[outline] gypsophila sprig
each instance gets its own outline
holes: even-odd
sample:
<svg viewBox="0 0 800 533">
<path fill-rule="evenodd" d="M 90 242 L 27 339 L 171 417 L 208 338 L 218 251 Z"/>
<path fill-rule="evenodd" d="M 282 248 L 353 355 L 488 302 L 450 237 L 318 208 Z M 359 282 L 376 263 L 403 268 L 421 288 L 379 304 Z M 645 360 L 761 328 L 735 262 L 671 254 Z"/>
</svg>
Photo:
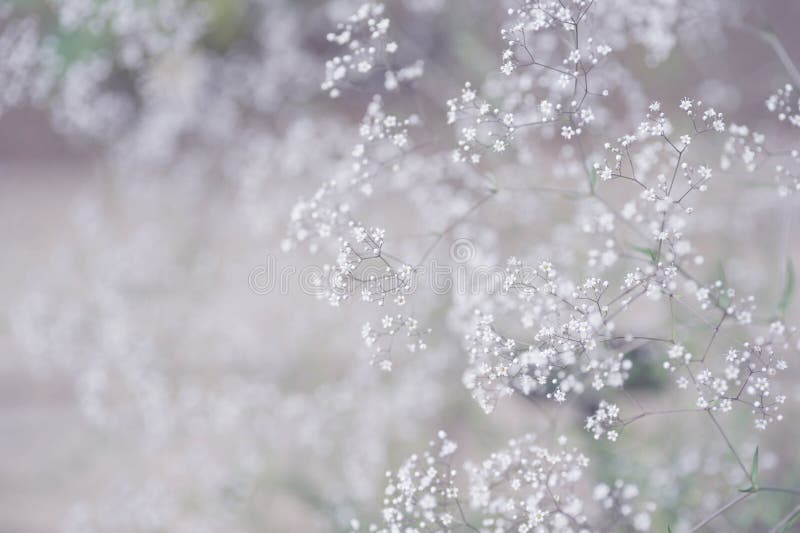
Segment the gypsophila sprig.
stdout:
<svg viewBox="0 0 800 533">
<path fill-rule="evenodd" d="M 386 90 L 391 91 L 396 90 L 400 84 L 421 77 L 423 70 L 423 62 L 419 61 L 401 68 L 394 67 L 394 58 L 398 48 L 397 42 L 389 39 L 390 19 L 385 16 L 385 8 L 383 4 L 365 3 L 345 22 L 339 24 L 336 31 L 327 34 L 327 40 L 341 47 L 345 50 L 325 63 L 325 79 L 320 88 L 334 98 L 338 97 L 344 87 L 348 87 L 360 79 L 365 78 L 377 70 L 384 74 L 383 84 Z"/>
<path fill-rule="evenodd" d="M 403 342 L 409 352 L 413 353 L 428 349 L 424 338 L 426 334 L 430 333 L 430 329 L 421 330 L 418 321 L 414 318 L 399 314 L 395 316 L 386 315 L 382 318 L 379 325 L 374 326 L 367 322 L 362 328 L 362 337 L 367 348 L 373 351 L 369 363 L 378 365 L 380 369 L 388 372 L 392 370 L 391 350 L 396 339 L 398 343 Z"/>
<path fill-rule="evenodd" d="M 582 134 L 585 127 L 594 121 L 595 115 L 587 101 L 590 97 L 603 96 L 603 92 L 590 87 L 589 75 L 602 59 L 613 51 L 606 43 L 596 43 L 592 37 L 585 37 L 580 30 L 593 5 L 592 1 L 579 1 L 566 3 L 554 1 L 526 0 L 521 7 L 507 10 L 514 23 L 500 31 L 506 47 L 502 54 L 502 73 L 509 76 L 520 70 L 536 69 L 542 80 L 540 84 L 547 89 L 538 106 L 540 115 L 538 120 L 527 122 L 525 126 L 556 122 L 560 124 L 560 134 L 566 141 Z"/>
<path fill-rule="evenodd" d="M 480 461 L 464 463 L 465 481 L 451 464 L 457 445 L 441 430 L 437 441 L 431 442 L 429 450 L 411 456 L 396 472 L 387 474 L 389 481 L 384 492 L 383 525 L 372 525 L 366 530 L 378 533 L 442 531 L 472 531 L 500 533 L 550 531 L 556 533 L 580 531 L 605 531 L 612 527 L 623 527 L 632 531 L 649 531 L 655 505 L 651 502 L 640 502 L 638 487 L 618 479 L 612 484 L 599 483 L 591 491 L 591 497 L 582 499 L 579 493 L 590 460 L 575 448 L 567 445 L 567 438 L 560 436 L 557 448 L 549 449 L 539 444 L 534 433 L 509 440 L 506 446 Z M 351 523 L 352 531 L 363 531 L 357 519 Z"/>
<path fill-rule="evenodd" d="M 504 290 L 497 305 L 507 313 L 517 316 L 518 324 L 530 332 L 520 341 L 497 333 L 494 315 L 476 310 L 473 331 L 466 337 L 469 365 L 463 377 L 464 384 L 487 413 L 493 411 L 499 398 L 518 392 L 525 396 L 540 394 L 561 404 L 571 394 L 581 394 L 589 381 L 594 389 L 622 386 L 629 366 L 616 352 L 606 352 L 600 349 L 599 342 L 612 336 L 615 328 L 613 321 L 608 320 L 610 308 L 601 302 L 609 283 L 595 278 L 588 278 L 577 286 L 559 277 L 551 262 L 543 262 L 535 267 L 528 267 L 516 258 L 508 260 L 503 283 Z"/>
<path fill-rule="evenodd" d="M 721 159 L 721 167 L 727 171 L 736 162 L 740 163 L 748 172 L 753 173 L 765 167 L 770 169 L 773 184 L 756 183 L 757 186 L 773 186 L 780 197 L 786 197 L 800 190 L 800 148 L 796 143 L 796 129 L 800 127 L 800 105 L 793 95 L 794 89 L 791 84 L 787 84 L 771 95 L 766 101 L 766 107 L 777 120 L 779 126 L 789 127 L 790 133 L 788 137 L 793 140 L 785 145 L 777 146 L 774 138 L 769 141 L 766 135 L 743 124 L 731 124 L 729 128 L 730 136 L 727 141 Z M 775 138 L 782 132 L 776 131 Z"/>
</svg>

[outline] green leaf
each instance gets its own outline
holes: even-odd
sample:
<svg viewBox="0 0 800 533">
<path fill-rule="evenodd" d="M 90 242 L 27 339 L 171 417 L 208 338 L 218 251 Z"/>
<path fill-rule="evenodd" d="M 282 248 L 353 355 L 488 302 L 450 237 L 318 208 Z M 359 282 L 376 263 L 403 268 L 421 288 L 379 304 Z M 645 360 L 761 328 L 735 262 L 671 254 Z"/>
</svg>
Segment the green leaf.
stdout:
<svg viewBox="0 0 800 533">
<path fill-rule="evenodd" d="M 727 280 L 724 268 L 722 261 L 718 259 L 716 264 L 717 270 L 717 274 L 718 278 L 723 284 L 723 286 L 727 286 Z"/>
<path fill-rule="evenodd" d="M 727 307 L 730 302 L 730 298 L 728 297 L 726 289 L 728 285 L 727 279 L 722 261 L 718 259 L 717 262 L 717 272 L 718 278 L 722 283 L 722 289 L 719 299 L 719 304 L 723 307 Z"/>
<path fill-rule="evenodd" d="M 657 252 L 650 248 L 638 246 L 633 245 L 632 248 L 637 251 L 646 255 L 654 262 L 657 260 Z"/>
<path fill-rule="evenodd" d="M 786 273 L 785 282 L 782 294 L 782 296 L 778 305 L 778 309 L 783 316 L 791 303 L 795 287 L 795 275 L 792 261 L 789 258 L 786 265 Z"/>
<path fill-rule="evenodd" d="M 757 483 L 758 469 L 758 463 L 759 449 L 760 448 L 756 447 L 752 460 L 750 472 L 749 476 L 750 478 L 751 486 L 747 488 L 743 489 L 739 489 L 739 492 L 744 493 L 755 493 L 759 491 L 759 488 Z"/>
<path fill-rule="evenodd" d="M 597 173 L 596 169 L 593 168 L 590 174 L 588 180 L 589 178 L 590 191 L 593 193 L 595 190 L 595 188 L 597 180 Z"/>
<path fill-rule="evenodd" d="M 759 449 L 757 446 L 752 459 L 750 475 L 750 479 L 754 488 L 757 483 L 758 467 L 758 463 Z"/>
</svg>

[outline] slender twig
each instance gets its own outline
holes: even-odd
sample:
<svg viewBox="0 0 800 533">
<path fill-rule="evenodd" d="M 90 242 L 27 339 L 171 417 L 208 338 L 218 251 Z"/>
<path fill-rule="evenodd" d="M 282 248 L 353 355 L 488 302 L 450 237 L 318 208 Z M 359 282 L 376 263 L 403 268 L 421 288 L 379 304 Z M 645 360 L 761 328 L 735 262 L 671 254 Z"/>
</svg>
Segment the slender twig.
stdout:
<svg viewBox="0 0 800 533">
<path fill-rule="evenodd" d="M 772 28 L 768 26 L 765 28 L 759 28 L 753 25 L 740 25 L 739 28 L 756 36 L 770 46 L 787 72 L 796 84 L 800 85 L 800 71 L 788 52 Z"/>
<path fill-rule="evenodd" d="M 745 499 L 749 497 L 752 493 L 744 493 L 739 496 L 722 507 L 698 524 L 691 529 L 692 532 L 696 532 L 708 524 L 727 510 L 736 505 Z"/>
<path fill-rule="evenodd" d="M 712 420 L 719 431 L 743 472 L 746 478 L 750 479 L 750 473 L 745 466 L 725 432 L 712 413 L 708 411 L 709 416 Z"/>
<path fill-rule="evenodd" d="M 774 527 L 770 531 L 770 533 L 777 533 L 784 530 L 784 529 L 791 519 L 797 515 L 797 513 L 800 513 L 800 505 L 797 505 Z"/>
</svg>

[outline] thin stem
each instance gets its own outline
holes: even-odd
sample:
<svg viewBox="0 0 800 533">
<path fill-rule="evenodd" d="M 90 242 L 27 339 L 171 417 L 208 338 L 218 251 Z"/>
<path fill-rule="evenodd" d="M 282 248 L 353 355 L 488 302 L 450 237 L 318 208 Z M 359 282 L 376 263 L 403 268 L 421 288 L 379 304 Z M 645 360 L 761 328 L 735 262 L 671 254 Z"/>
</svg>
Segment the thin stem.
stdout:
<svg viewBox="0 0 800 533">
<path fill-rule="evenodd" d="M 770 530 L 770 533 L 776 533 L 780 531 L 783 531 L 786 526 L 793 517 L 798 513 L 800 513 L 800 504 L 791 510 L 775 527 Z"/>
<path fill-rule="evenodd" d="M 759 491 L 774 492 L 789 494 L 797 496 L 800 496 L 800 490 L 787 488 L 775 487 L 763 487 L 759 486 Z"/>
<path fill-rule="evenodd" d="M 794 62 L 786 49 L 774 31 L 768 26 L 764 29 L 751 25 L 742 25 L 740 28 L 758 37 L 770 46 L 787 72 L 796 84 L 800 84 L 800 70 Z"/>
<path fill-rule="evenodd" d="M 712 420 L 722 436 L 730 450 L 736 459 L 738 463 L 746 478 L 750 480 L 750 473 L 747 469 L 727 436 L 725 432 L 712 413 L 708 411 L 709 416 Z"/>
<path fill-rule="evenodd" d="M 727 510 L 732 507 L 736 505 L 745 499 L 749 497 L 752 493 L 744 493 L 739 496 L 733 500 L 728 503 L 698 524 L 691 529 L 692 532 L 696 532 L 708 524 Z"/>
<path fill-rule="evenodd" d="M 636 421 L 643 418 L 651 416 L 672 414 L 700 412 L 704 410 L 696 408 L 686 408 L 684 409 L 672 409 L 651 411 L 647 411 L 634 416 L 631 418 L 622 422 L 623 427 L 627 426 Z"/>
<path fill-rule="evenodd" d="M 444 237 L 467 218 L 471 214 L 479 208 L 496 194 L 497 190 L 492 190 L 490 193 L 481 199 L 462 215 L 455 220 L 439 233 L 436 238 L 427 249 L 417 264 L 420 267 Z"/>
</svg>

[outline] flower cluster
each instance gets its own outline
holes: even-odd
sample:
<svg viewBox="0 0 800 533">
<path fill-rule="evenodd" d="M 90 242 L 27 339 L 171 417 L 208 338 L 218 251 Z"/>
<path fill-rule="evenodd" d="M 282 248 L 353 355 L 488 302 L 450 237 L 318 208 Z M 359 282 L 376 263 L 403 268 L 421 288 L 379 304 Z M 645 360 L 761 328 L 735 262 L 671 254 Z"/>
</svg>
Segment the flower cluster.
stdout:
<svg viewBox="0 0 800 533">
<path fill-rule="evenodd" d="M 467 461 L 464 465 L 468 489 L 462 489 L 455 469 L 451 465 L 451 456 L 458 447 L 440 430 L 438 441 L 431 442 L 429 451 L 413 455 L 394 473 L 388 473 L 389 481 L 384 492 L 383 526 L 373 525 L 367 529 L 375 533 L 467 530 L 498 533 L 549 531 L 560 533 L 579 531 L 605 531 L 618 526 L 634 531 L 648 531 L 651 525 L 651 514 L 655 509 L 654 503 L 638 501 L 639 491 L 635 485 L 618 480 L 611 485 L 603 483 L 596 485 L 591 492 L 591 497 L 583 498 L 579 494 L 590 459 L 573 447 L 568 447 L 566 437 L 559 437 L 557 449 L 552 450 L 540 445 L 534 433 L 509 440 L 506 446 L 478 462 Z M 360 523 L 356 519 L 350 523 L 353 531 L 361 531 Z"/>
<path fill-rule="evenodd" d="M 503 113 L 484 99 L 480 98 L 470 82 L 464 84 L 460 97 L 447 100 L 447 124 L 458 124 L 460 128 L 457 149 L 453 151 L 452 158 L 454 162 L 467 162 L 473 164 L 479 164 L 483 156 L 486 152 L 502 153 L 509 147 L 515 130 L 513 113 Z"/>
<path fill-rule="evenodd" d="M 587 380 L 597 390 L 607 387 L 620 388 L 627 376 L 630 365 L 619 353 L 601 349 L 600 342 L 611 338 L 616 325 L 609 319 L 609 307 L 601 302 L 609 283 L 595 278 L 588 278 L 577 286 L 561 278 L 549 262 L 542 262 L 536 268 L 527 267 L 519 259 L 511 258 L 506 268 L 502 294 L 497 308 L 516 316 L 523 330 L 532 330 L 522 342 L 497 332 L 494 315 L 476 310 L 473 331 L 465 337 L 470 363 L 462 380 L 485 411 L 491 412 L 499 398 L 518 392 L 525 396 L 539 394 L 563 403 L 569 393 L 580 394 L 585 390 Z"/>
<path fill-rule="evenodd" d="M 430 443 L 431 450 L 410 456 L 395 473 L 386 473 L 389 479 L 384 492 L 384 506 L 382 513 L 384 528 L 371 527 L 370 531 L 377 533 L 391 533 L 395 531 L 423 531 L 433 528 L 451 529 L 457 522 L 454 505 L 458 501 L 459 491 L 455 481 L 457 471 L 450 466 L 450 456 L 458 449 L 453 441 L 449 440 L 445 432 L 439 431 L 438 440 Z M 356 521 L 354 529 L 359 529 Z"/>
<path fill-rule="evenodd" d="M 609 441 L 616 441 L 619 435 L 617 428 L 621 426 L 620 411 L 619 407 L 615 404 L 602 400 L 592 416 L 587 417 L 585 428 L 590 431 L 596 440 L 605 435 Z"/>
<path fill-rule="evenodd" d="M 739 161 L 748 172 L 753 173 L 766 165 L 770 167 L 775 187 L 779 196 L 784 197 L 800 190 L 800 149 L 796 144 L 792 144 L 787 148 L 779 147 L 774 139 L 768 144 L 766 134 L 752 129 L 746 125 L 731 124 L 727 141 L 721 159 L 721 166 L 725 169 L 731 168 L 734 160 Z M 800 128 L 800 105 L 795 102 L 792 95 L 794 90 L 792 84 L 788 84 L 779 89 L 766 100 L 766 107 L 777 119 L 779 124 L 786 124 L 790 126 L 789 138 L 793 138 L 795 128 Z"/>
<path fill-rule="evenodd" d="M 383 371 L 392 371 L 392 362 L 390 357 L 393 343 L 395 338 L 403 332 L 407 338 L 405 346 L 410 353 L 426 350 L 427 346 L 423 336 L 431 330 L 420 330 L 418 322 L 415 318 L 399 314 L 395 316 L 385 315 L 381 320 L 379 326 L 374 326 L 368 322 L 362 326 L 362 337 L 367 348 L 372 350 L 370 364 L 378 364 Z"/>
<path fill-rule="evenodd" d="M 381 95 L 375 95 L 364 116 L 359 130 L 360 142 L 354 146 L 352 151 L 353 163 L 353 176 L 350 182 L 351 187 L 358 190 L 368 197 L 373 191 L 372 179 L 378 172 L 383 170 L 396 171 L 402 158 L 410 148 L 408 128 L 418 124 L 420 119 L 415 115 L 404 118 L 385 112 Z"/>
<path fill-rule="evenodd" d="M 687 217 L 694 213 L 695 207 L 686 204 L 693 194 L 705 192 L 713 175 L 713 169 L 705 163 L 691 164 L 688 158 L 689 147 L 697 137 L 708 132 L 723 132 L 726 125 L 721 114 L 710 107 L 700 112 L 702 102 L 684 98 L 679 106 L 692 128 L 675 139 L 674 128 L 657 101 L 652 103 L 644 120 L 639 125 L 635 133 L 620 137 L 613 143 L 605 143 L 607 158 L 594 164 L 594 171 L 601 182 L 622 181 L 630 183 L 637 194 L 625 203 L 619 214 L 632 234 L 630 238 L 642 244 L 634 246 L 612 243 L 612 249 L 617 246 L 630 250 L 644 253 L 652 259 L 681 262 L 692 254 L 693 246 L 686 234 Z M 656 262 L 658 270 L 650 276 L 660 277 L 665 287 L 675 275 L 675 267 Z M 641 273 L 632 273 L 635 279 L 642 281 Z M 630 286 L 630 278 L 625 282 Z"/>
<path fill-rule="evenodd" d="M 686 372 L 689 378 L 682 376 L 677 385 L 682 388 L 693 387 L 697 394 L 696 406 L 700 409 L 726 413 L 732 410 L 737 403 L 752 411 L 756 429 L 764 430 L 769 423 L 782 420 L 783 416 L 777 412 L 786 399 L 785 395 L 775 393 L 773 382 L 776 376 L 788 368 L 788 364 L 782 356 L 783 350 L 789 347 L 788 331 L 786 326 L 778 321 L 771 325 L 768 337 L 760 337 L 737 348 L 730 348 L 722 358 L 723 362 L 719 371 L 715 371 L 702 363 L 698 372 Z"/>
<path fill-rule="evenodd" d="M 541 123 L 556 121 L 561 124 L 561 136 L 568 140 L 581 134 L 585 126 L 595 121 L 594 112 L 586 103 L 588 97 L 603 94 L 590 89 L 589 75 L 598 62 L 613 50 L 606 43 L 596 43 L 592 37 L 581 39 L 579 29 L 593 3 L 583 0 L 570 3 L 554 1 L 526 0 L 520 7 L 509 9 L 508 13 L 515 21 L 500 31 L 506 46 L 502 54 L 501 72 L 507 76 L 519 70 L 536 69 L 542 78 L 541 85 L 548 89 L 548 93 L 542 97 L 539 107 Z"/>
<path fill-rule="evenodd" d="M 505 448 L 495 452 L 479 463 L 467 463 L 465 467 L 470 479 L 469 503 L 471 508 L 478 510 L 486 517 L 480 522 L 480 526 L 493 531 L 518 531 L 531 532 L 543 527 L 553 531 L 568 531 L 575 527 L 583 528 L 588 526 L 587 509 L 574 490 L 589 463 L 588 458 L 575 449 L 566 446 L 566 439 L 560 438 L 560 447 L 552 451 L 539 445 L 535 435 L 528 434 L 519 438 L 510 440 Z"/>
<path fill-rule="evenodd" d="M 776 115 L 777 119 L 781 122 L 786 121 L 791 125 L 800 129 L 800 96 L 794 96 L 794 87 L 790 84 L 786 84 L 785 86 L 776 90 L 776 92 L 769 96 L 765 103 L 768 110 Z"/>
<path fill-rule="evenodd" d="M 395 90 L 400 83 L 416 79 L 422 75 L 423 65 L 421 61 L 402 68 L 392 68 L 392 59 L 398 49 L 397 42 L 388 40 L 388 32 L 390 25 L 390 19 L 384 16 L 385 8 L 383 4 L 365 3 L 345 22 L 339 23 L 336 30 L 327 35 L 327 40 L 345 49 L 345 52 L 327 61 L 325 65 L 325 79 L 321 86 L 333 99 L 341 95 L 341 89 L 349 85 L 352 78 L 362 78 L 381 68 L 385 76 L 384 87 L 388 90 Z"/>
</svg>

